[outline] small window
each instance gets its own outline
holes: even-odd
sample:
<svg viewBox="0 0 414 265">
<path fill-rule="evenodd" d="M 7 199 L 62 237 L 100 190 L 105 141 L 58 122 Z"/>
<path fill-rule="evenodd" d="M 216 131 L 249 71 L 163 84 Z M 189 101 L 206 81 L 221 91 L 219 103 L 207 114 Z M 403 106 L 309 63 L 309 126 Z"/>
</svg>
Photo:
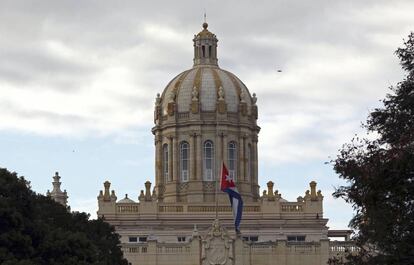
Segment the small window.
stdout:
<svg viewBox="0 0 414 265">
<path fill-rule="evenodd" d="M 205 58 L 205 47 L 203 44 L 202 49 L 202 57 Z"/>
<path fill-rule="evenodd" d="M 186 237 L 182 236 L 178 236 L 180 237 L 177 237 L 178 242 L 185 242 L 186 241 Z"/>
<path fill-rule="evenodd" d="M 137 242 L 138 241 L 137 237 L 129 237 L 129 242 Z"/>
<path fill-rule="evenodd" d="M 204 180 L 207 181 L 211 181 L 215 178 L 213 170 L 214 170 L 214 146 L 212 141 L 208 140 L 204 143 L 204 148 L 203 167 L 203 172 Z"/>
<path fill-rule="evenodd" d="M 230 177 L 235 181 L 236 179 L 237 158 L 237 152 L 236 143 L 233 141 L 231 141 L 228 145 L 228 168 Z"/>
<path fill-rule="evenodd" d="M 182 142 L 180 146 L 180 162 L 181 180 L 183 182 L 187 182 L 189 179 L 189 144 L 186 142 Z"/>
<path fill-rule="evenodd" d="M 287 236 L 287 241 L 296 242 L 301 242 L 305 241 L 305 236 L 301 235 L 293 235 L 291 236 Z"/>
<path fill-rule="evenodd" d="M 147 237 L 139 237 L 139 242 L 147 242 Z"/>
<path fill-rule="evenodd" d="M 209 46 L 209 58 L 213 57 L 211 56 L 212 54 L 212 46 Z"/>
<path fill-rule="evenodd" d="M 245 241 L 256 242 L 258 241 L 258 236 L 244 236 L 243 238 Z"/>
</svg>

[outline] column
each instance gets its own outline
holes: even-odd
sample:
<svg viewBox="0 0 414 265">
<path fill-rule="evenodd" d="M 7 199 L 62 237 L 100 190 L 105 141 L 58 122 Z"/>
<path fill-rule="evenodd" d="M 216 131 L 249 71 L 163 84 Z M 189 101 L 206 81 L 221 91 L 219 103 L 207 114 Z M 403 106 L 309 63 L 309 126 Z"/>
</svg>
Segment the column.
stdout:
<svg viewBox="0 0 414 265">
<path fill-rule="evenodd" d="M 168 138 L 169 143 L 168 146 L 168 180 L 170 183 L 173 179 L 173 145 L 174 143 L 173 138 L 174 137 L 170 136 Z"/>
<path fill-rule="evenodd" d="M 196 135 L 195 133 L 191 133 L 189 138 L 190 150 L 190 156 L 189 154 L 190 162 L 190 180 L 196 180 L 196 166 L 195 168 L 196 162 L 196 140 Z"/>
<path fill-rule="evenodd" d="M 223 134 L 222 140 L 223 152 L 223 159 L 227 167 L 228 167 L 228 138 L 227 134 Z"/>
<path fill-rule="evenodd" d="M 201 134 L 197 133 L 195 137 L 196 137 L 196 144 L 195 148 L 196 152 L 195 158 L 196 156 L 195 162 L 196 160 L 196 179 L 198 180 L 202 180 L 203 178 L 202 174 L 203 164 L 202 158 L 203 146 L 201 135 Z"/>
<path fill-rule="evenodd" d="M 244 150 L 243 145 L 244 143 L 243 136 L 239 136 L 239 139 L 237 145 L 237 149 L 239 158 L 238 161 L 237 165 L 238 175 L 238 181 L 243 181 L 245 180 L 244 171 Z"/>
<path fill-rule="evenodd" d="M 253 151 L 252 157 L 253 161 L 252 166 L 252 182 L 253 184 L 257 184 L 258 182 L 258 155 L 257 144 L 258 140 L 257 139 L 257 135 L 254 135 L 252 141 L 252 153 Z"/>
<path fill-rule="evenodd" d="M 215 175 L 215 179 L 219 179 L 220 174 L 221 170 L 221 165 L 223 161 L 223 145 L 222 136 L 223 134 L 224 133 L 220 132 L 216 134 L 215 148 L 216 156 L 215 166 L 216 170 Z"/>
<path fill-rule="evenodd" d="M 244 180 L 246 182 L 248 181 L 247 170 L 247 163 L 248 159 L 247 154 L 247 149 L 246 145 L 247 139 L 246 141 L 247 135 L 244 135 L 242 139 L 242 145 L 243 151 L 242 149 L 243 157 L 242 164 Z"/>
<path fill-rule="evenodd" d="M 178 164 L 179 160 L 178 153 L 178 139 L 175 137 L 173 137 L 173 146 L 172 155 L 173 153 L 172 162 L 173 167 L 172 170 L 173 170 L 172 181 L 178 181 L 179 177 L 178 172 L 179 167 Z"/>
<path fill-rule="evenodd" d="M 155 138 L 155 168 L 156 176 L 155 180 L 156 180 L 155 186 L 159 185 L 163 182 L 162 173 L 163 158 L 162 153 L 162 144 L 161 137 L 160 135 L 156 135 Z"/>
</svg>

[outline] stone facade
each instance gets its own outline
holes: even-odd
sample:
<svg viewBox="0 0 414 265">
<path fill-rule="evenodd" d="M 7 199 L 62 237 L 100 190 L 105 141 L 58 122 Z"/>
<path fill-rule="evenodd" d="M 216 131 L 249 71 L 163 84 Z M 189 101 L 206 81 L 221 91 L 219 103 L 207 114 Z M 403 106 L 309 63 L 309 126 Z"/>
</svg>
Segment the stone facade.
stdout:
<svg viewBox="0 0 414 265">
<path fill-rule="evenodd" d="M 58 171 L 57 173 L 56 171 L 55 176 L 53 176 L 54 181 L 52 182 L 53 188 L 52 192 L 51 192 L 48 190 L 46 194 L 52 198 L 52 199 L 61 204 L 65 206 L 67 206 L 67 202 L 68 196 L 66 190 L 62 191 L 61 192 L 60 185 L 61 187 L 60 177 Z"/>
<path fill-rule="evenodd" d="M 104 190 L 98 196 L 98 215 L 114 226 L 121 237 L 122 248 L 127 259 L 133 264 L 161 265 L 166 264 L 209 264 L 287 264 L 326 264 L 330 256 L 343 254 L 345 250 L 351 250 L 347 243 L 330 242 L 329 235 L 346 236 L 348 231 L 332 233 L 326 225 L 328 220 L 323 216 L 323 195 L 316 187 L 316 182 L 311 182 L 307 190 L 293 202 L 286 201 L 274 187 L 274 182 L 268 181 L 266 190 L 260 196 L 258 182 L 258 154 L 257 145 L 260 128 L 257 124 L 258 114 L 257 99 L 236 76 L 218 67 L 216 36 L 207 29 L 208 25 L 204 22 L 202 31 L 194 36 L 194 66 L 174 78 L 156 98 L 155 104 L 153 133 L 155 137 L 155 186 L 147 181 L 136 202 L 127 196 L 119 201 L 108 181 L 104 183 Z M 236 185 L 244 201 L 241 235 L 234 232 L 233 218 L 227 194 L 217 190 L 222 161 L 236 180 Z"/>
</svg>

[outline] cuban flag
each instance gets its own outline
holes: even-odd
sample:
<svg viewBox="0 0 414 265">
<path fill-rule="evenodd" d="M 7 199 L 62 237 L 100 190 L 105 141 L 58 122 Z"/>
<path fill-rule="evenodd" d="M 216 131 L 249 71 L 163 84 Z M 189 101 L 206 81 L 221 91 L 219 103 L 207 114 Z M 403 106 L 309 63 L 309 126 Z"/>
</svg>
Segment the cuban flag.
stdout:
<svg viewBox="0 0 414 265">
<path fill-rule="evenodd" d="M 222 165 L 221 176 L 221 191 L 226 192 L 229 196 L 231 207 L 232 205 L 232 209 L 235 225 L 235 229 L 238 234 L 240 231 L 240 224 L 242 216 L 243 202 L 241 196 L 237 190 L 233 177 L 231 176 L 230 175 L 224 163 L 224 161 Z"/>
</svg>

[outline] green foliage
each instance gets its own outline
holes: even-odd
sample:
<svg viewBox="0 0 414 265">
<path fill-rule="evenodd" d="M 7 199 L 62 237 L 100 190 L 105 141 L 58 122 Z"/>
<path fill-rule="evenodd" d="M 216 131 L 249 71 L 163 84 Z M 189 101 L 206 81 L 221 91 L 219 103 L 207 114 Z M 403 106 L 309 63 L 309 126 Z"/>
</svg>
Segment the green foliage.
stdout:
<svg viewBox="0 0 414 265">
<path fill-rule="evenodd" d="M 88 264 L 105 265 L 127 265 L 128 263 L 123 257 L 119 245 L 119 236 L 115 233 L 114 228 L 101 220 L 89 220 L 89 215 L 77 212 L 70 213 L 66 208 L 47 197 L 34 193 L 30 188 L 29 183 L 22 177 L 18 177 L 16 173 L 11 173 L 4 169 L 0 168 L 0 265 L 41 265 L 45 264 L 64 265 L 84 265 Z"/>
<path fill-rule="evenodd" d="M 355 257 L 349 257 L 349 264 L 414 264 L 414 66 L 414 33 L 411 33 L 403 48 L 397 49 L 396 54 L 400 58 L 403 69 L 407 71 L 407 77 L 393 88 L 383 101 L 383 107 L 375 109 L 369 116 L 365 126 L 368 132 L 377 136 L 375 140 L 355 138 L 351 143 L 344 145 L 337 158 L 334 162 L 334 168 L 340 177 L 348 181 L 349 185 L 340 187 L 335 191 L 334 196 L 343 198 L 347 202 L 352 204 L 356 212 L 349 225 L 358 232 L 354 239 L 361 248 L 361 253 Z"/>
</svg>

